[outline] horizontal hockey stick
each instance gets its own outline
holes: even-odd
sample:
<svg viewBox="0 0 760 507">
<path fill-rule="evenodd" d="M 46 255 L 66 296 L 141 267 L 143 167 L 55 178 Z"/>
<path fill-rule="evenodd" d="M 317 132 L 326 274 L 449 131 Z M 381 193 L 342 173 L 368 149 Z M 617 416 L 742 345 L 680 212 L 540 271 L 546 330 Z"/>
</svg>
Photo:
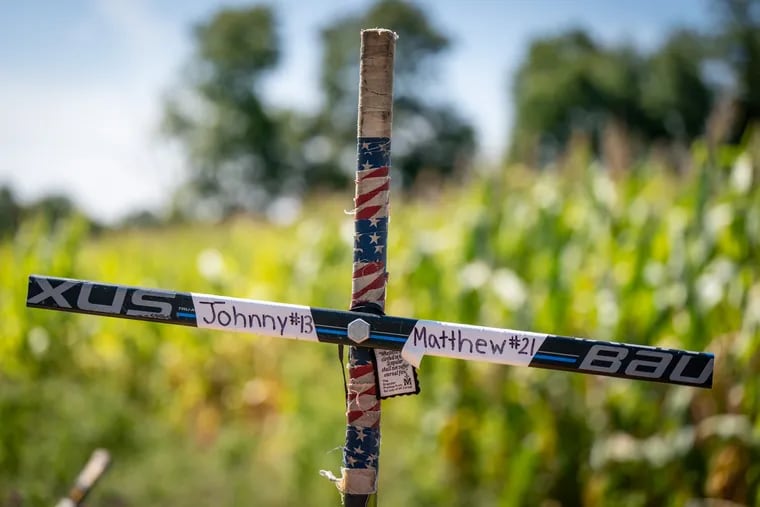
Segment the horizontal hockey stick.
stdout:
<svg viewBox="0 0 760 507">
<path fill-rule="evenodd" d="M 713 354 L 552 335 L 525 331 L 387 316 L 203 294 L 115 285 L 80 280 L 30 275 L 27 299 L 28 307 L 92 314 L 211 329 L 234 331 L 281 338 L 369 347 L 402 351 L 405 360 L 417 367 L 424 355 L 569 371 L 706 388 L 712 388 L 714 358 Z"/>
</svg>

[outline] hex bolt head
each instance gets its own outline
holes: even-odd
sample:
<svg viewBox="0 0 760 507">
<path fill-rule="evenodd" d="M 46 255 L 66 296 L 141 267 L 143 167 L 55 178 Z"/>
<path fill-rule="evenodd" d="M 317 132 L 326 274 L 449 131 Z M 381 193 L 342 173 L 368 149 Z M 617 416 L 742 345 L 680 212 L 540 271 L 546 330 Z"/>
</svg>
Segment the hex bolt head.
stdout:
<svg viewBox="0 0 760 507">
<path fill-rule="evenodd" d="M 356 343 L 360 343 L 368 339 L 369 339 L 370 329 L 370 324 L 363 320 L 364 319 L 359 318 L 349 323 L 347 327 L 347 334 L 350 339 Z"/>
</svg>

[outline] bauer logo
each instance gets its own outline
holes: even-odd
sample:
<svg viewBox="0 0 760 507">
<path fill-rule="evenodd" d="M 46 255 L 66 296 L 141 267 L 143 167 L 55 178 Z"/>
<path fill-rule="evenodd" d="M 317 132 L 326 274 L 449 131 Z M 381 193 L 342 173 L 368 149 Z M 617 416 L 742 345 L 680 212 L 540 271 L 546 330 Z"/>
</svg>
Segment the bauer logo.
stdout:
<svg viewBox="0 0 760 507">
<path fill-rule="evenodd" d="M 89 313 L 124 315 L 132 317 L 146 317 L 166 319 L 171 319 L 173 307 L 171 301 L 176 298 L 176 293 L 87 283 L 71 280 L 64 280 L 56 285 L 52 284 L 50 280 L 44 278 L 32 277 L 26 304 L 45 307 L 55 307 L 63 309 L 79 310 Z"/>
<path fill-rule="evenodd" d="M 590 347 L 578 369 L 608 375 L 627 377 L 636 377 L 644 379 L 692 385 L 704 385 L 710 378 L 713 372 L 714 358 L 708 355 L 661 349 L 636 348 L 609 344 L 596 344 Z"/>
</svg>

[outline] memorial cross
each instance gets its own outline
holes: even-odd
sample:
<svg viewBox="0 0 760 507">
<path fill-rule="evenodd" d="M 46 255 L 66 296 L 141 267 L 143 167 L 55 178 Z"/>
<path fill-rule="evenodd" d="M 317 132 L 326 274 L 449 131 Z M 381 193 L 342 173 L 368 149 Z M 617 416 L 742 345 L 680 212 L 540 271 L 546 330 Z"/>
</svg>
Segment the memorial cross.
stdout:
<svg viewBox="0 0 760 507">
<path fill-rule="evenodd" d="M 341 478 L 322 472 L 336 482 L 347 507 L 375 505 L 380 435 L 380 398 L 417 392 L 415 368 L 426 355 L 650 381 L 704 388 L 712 387 L 714 356 L 706 353 L 569 337 L 535 332 L 388 316 L 384 315 L 387 274 L 386 269 L 393 70 L 396 34 L 388 29 L 362 30 L 358 127 L 358 157 L 354 217 L 355 223 L 351 310 L 345 311 L 171 290 L 150 289 L 36 275 L 30 275 L 26 306 L 124 318 L 350 346 L 347 387 L 347 425 Z M 377 378 L 383 364 L 394 366 L 395 377 Z"/>
</svg>

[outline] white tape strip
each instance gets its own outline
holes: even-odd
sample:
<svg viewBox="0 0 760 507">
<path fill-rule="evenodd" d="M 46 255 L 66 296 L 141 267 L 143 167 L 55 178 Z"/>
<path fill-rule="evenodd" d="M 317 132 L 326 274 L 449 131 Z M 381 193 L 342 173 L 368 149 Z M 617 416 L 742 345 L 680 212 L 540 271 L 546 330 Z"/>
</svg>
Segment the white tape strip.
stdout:
<svg viewBox="0 0 760 507">
<path fill-rule="evenodd" d="M 196 313 L 196 320 L 198 328 L 203 328 L 253 333 L 259 335 L 300 340 L 318 341 L 315 324 L 309 307 L 305 306 L 266 302 L 191 293 Z"/>
<path fill-rule="evenodd" d="M 528 365 L 543 343 L 547 335 L 539 333 L 449 323 L 434 321 L 419 320 L 402 349 L 402 357 L 411 364 L 418 368 L 424 355 L 474 360 L 513 365 Z"/>
</svg>

